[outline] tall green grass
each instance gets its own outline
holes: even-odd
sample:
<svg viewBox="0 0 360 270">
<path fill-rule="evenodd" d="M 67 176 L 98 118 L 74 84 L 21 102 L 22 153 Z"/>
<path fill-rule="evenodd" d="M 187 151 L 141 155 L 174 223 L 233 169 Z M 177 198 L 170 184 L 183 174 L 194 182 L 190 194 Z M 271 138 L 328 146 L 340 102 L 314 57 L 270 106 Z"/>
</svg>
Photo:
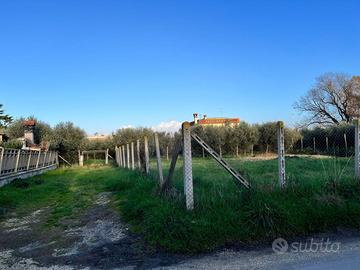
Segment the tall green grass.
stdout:
<svg viewBox="0 0 360 270">
<path fill-rule="evenodd" d="M 211 160 L 194 159 L 193 165 L 195 210 L 191 211 L 185 211 L 182 179 L 180 165 L 177 169 L 173 183 L 173 190 L 167 196 L 159 197 L 156 192 L 157 188 L 155 169 L 152 178 L 147 178 L 136 173 L 124 170 L 125 177 L 120 181 L 115 183 L 108 182 L 107 188 L 115 193 L 118 200 L 118 206 L 124 218 L 133 225 L 133 229 L 144 234 L 145 238 L 149 244 L 175 252 L 187 252 L 192 253 L 210 250 L 220 246 L 235 243 L 252 243 L 262 241 L 269 241 L 276 237 L 288 237 L 302 235 L 334 229 L 339 226 L 359 228 L 360 222 L 360 184 L 353 179 L 352 162 L 346 159 L 336 159 L 287 158 L 287 167 L 288 171 L 287 188 L 282 191 L 278 189 L 277 180 L 277 160 L 256 161 L 229 160 L 233 166 L 245 174 L 254 187 L 252 191 L 241 190 L 235 185 L 231 177 Z M 337 182 L 336 186 L 330 185 L 333 181 Z M 164 167 L 169 165 L 164 161 Z"/>
<path fill-rule="evenodd" d="M 151 163 L 151 176 L 145 176 L 135 171 L 111 167 L 93 166 L 71 169 L 61 169 L 24 181 L 16 181 L 0 190 L 0 207 L 8 212 L 15 211 L 22 213 L 38 207 L 48 206 L 51 210 L 48 220 L 49 226 L 58 226 L 62 218 L 77 218 L 79 210 L 83 211 L 91 205 L 97 193 L 110 190 L 113 194 L 114 206 L 134 232 L 142 234 L 147 245 L 175 252 L 193 253 L 207 251 L 226 245 L 237 243 L 247 244 L 268 241 L 280 236 L 287 237 L 303 235 L 335 229 L 339 226 L 355 228 L 360 228 L 360 185 L 353 177 L 353 160 L 344 158 L 330 159 L 294 158 L 286 158 L 287 168 L 287 189 L 279 190 L 277 182 L 277 160 L 252 161 L 235 159 L 227 159 L 231 164 L 248 178 L 254 188 L 250 191 L 239 188 L 228 174 L 213 161 L 208 159 L 194 159 L 193 168 L 195 210 L 186 211 L 183 190 L 181 161 L 175 172 L 171 191 L 162 196 L 158 193 L 155 161 Z M 164 174 L 167 175 L 168 162 L 163 160 Z"/>
</svg>

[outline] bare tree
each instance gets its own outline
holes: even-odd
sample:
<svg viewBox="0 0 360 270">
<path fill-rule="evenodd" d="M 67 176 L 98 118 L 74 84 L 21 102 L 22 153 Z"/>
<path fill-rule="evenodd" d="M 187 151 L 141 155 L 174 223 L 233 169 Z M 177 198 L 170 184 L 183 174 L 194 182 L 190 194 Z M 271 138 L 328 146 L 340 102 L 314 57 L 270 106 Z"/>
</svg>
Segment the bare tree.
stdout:
<svg viewBox="0 0 360 270">
<path fill-rule="evenodd" d="M 308 91 L 306 95 L 302 97 L 294 104 L 294 108 L 307 115 L 303 125 L 315 125 L 338 124 L 344 122 L 349 122 L 360 115 L 360 84 L 355 77 L 352 78 L 346 75 L 337 73 L 327 73 L 317 78 L 315 86 Z"/>
</svg>

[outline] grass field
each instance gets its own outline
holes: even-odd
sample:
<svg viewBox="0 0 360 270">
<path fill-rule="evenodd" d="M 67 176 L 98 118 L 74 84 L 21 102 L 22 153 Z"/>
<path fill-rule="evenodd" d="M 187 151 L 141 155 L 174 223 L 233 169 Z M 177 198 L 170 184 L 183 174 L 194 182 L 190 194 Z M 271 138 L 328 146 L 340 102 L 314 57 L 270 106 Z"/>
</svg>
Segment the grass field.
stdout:
<svg viewBox="0 0 360 270">
<path fill-rule="evenodd" d="M 152 176 L 148 177 L 133 171 L 100 165 L 90 161 L 90 165 L 83 168 L 60 169 L 23 181 L 17 181 L 0 189 L 0 215 L 5 216 L 15 210 L 20 214 L 45 206 L 50 207 L 51 211 L 47 222 L 47 226 L 59 226 L 59 221 L 64 218 L 76 218 L 77 214 L 89 206 L 97 193 L 104 191 L 113 191 L 113 204 L 119 211 L 124 220 L 130 224 L 133 231 L 143 234 L 145 240 L 150 246 L 163 248 L 169 251 L 192 253 L 211 250 L 229 244 L 243 244 L 269 241 L 279 236 L 289 237 L 324 231 L 342 227 L 360 228 L 360 184 L 353 179 L 353 160 L 344 158 L 338 159 L 293 158 L 287 158 L 288 188 L 281 192 L 277 186 L 277 160 L 262 160 L 256 161 L 228 159 L 231 164 L 248 178 L 254 188 L 251 192 L 240 189 L 234 183 L 231 177 L 212 160 L 194 159 L 193 166 L 195 210 L 191 212 L 185 210 L 182 179 L 181 161 L 178 165 L 173 182 L 173 189 L 165 195 L 159 196 L 157 192 L 157 183 L 155 171 L 156 164 L 152 161 Z M 167 174 L 168 162 L 163 161 L 165 175 Z"/>
</svg>

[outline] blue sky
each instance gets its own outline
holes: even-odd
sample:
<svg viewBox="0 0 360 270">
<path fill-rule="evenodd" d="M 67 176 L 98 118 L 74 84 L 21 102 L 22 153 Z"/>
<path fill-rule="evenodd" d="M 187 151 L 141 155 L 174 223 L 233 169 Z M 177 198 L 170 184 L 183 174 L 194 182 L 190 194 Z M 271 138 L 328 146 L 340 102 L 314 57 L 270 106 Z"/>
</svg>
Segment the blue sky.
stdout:
<svg viewBox="0 0 360 270">
<path fill-rule="evenodd" d="M 162 122 L 191 120 L 193 112 L 215 116 L 233 116 L 252 123 L 283 119 L 290 125 L 299 120 L 299 115 L 292 108 L 294 102 L 312 86 L 316 77 L 328 71 L 360 74 L 360 1 L 352 1 L 168 1 L 111 1 L 23 0 L 0 1 L 0 101 L 8 112 L 16 117 L 32 115 L 53 125 L 60 121 L 72 121 L 90 133 L 97 131 L 110 132 L 122 126 L 155 126 Z"/>
</svg>

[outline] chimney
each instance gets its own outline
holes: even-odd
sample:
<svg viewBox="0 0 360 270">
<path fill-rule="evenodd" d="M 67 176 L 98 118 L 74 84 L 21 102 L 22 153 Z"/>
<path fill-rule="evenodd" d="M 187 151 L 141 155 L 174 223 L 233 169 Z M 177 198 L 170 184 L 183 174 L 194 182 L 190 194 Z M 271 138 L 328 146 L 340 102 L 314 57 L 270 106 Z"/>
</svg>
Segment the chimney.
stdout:
<svg viewBox="0 0 360 270">
<path fill-rule="evenodd" d="M 198 113 L 194 113 L 193 115 L 194 119 L 194 124 L 198 124 Z"/>
<path fill-rule="evenodd" d="M 27 120 L 23 122 L 24 132 L 24 136 L 26 143 L 33 144 L 34 144 L 34 134 L 35 124 L 36 124 L 34 120 Z"/>
</svg>

